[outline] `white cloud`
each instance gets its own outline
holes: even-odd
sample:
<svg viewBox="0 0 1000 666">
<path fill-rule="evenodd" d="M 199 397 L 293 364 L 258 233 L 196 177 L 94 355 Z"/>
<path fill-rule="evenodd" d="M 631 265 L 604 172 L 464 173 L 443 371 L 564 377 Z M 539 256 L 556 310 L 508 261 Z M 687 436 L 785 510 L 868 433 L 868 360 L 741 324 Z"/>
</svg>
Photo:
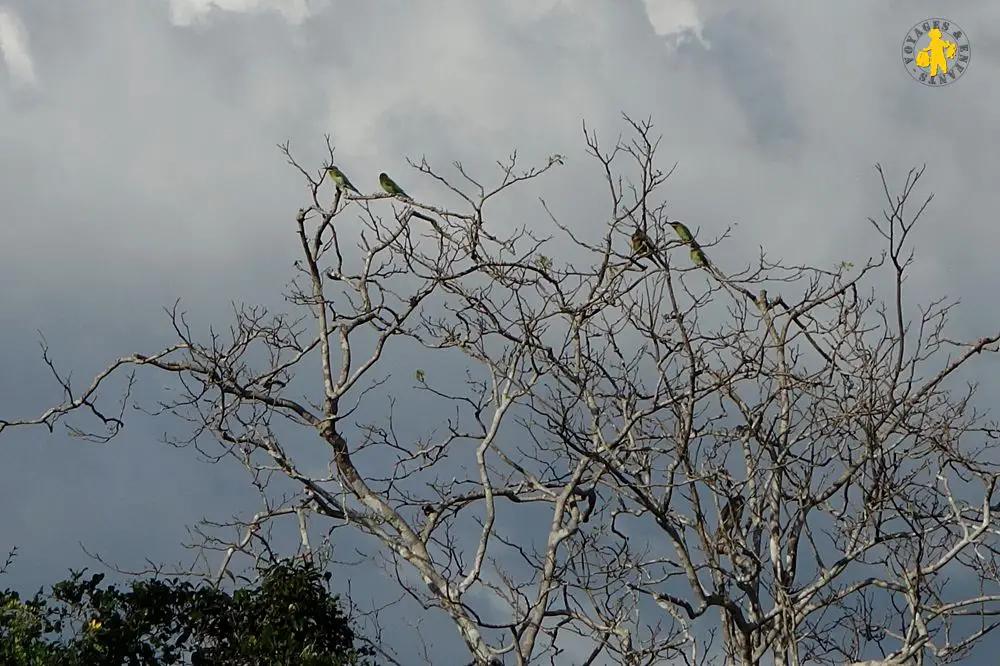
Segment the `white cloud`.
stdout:
<svg viewBox="0 0 1000 666">
<path fill-rule="evenodd" d="M 199 20 L 203 20 L 213 9 L 232 12 L 253 12 L 276 11 L 282 14 L 290 23 L 299 24 L 327 2 L 312 0 L 171 0 L 170 4 L 172 21 L 177 25 L 189 25 Z"/>
<path fill-rule="evenodd" d="M 675 36 L 680 37 L 682 42 L 685 36 L 692 35 L 706 46 L 710 45 L 702 36 L 703 24 L 699 17 L 699 13 L 696 0 L 644 0 L 647 15 L 657 34 L 670 37 Z"/>
<path fill-rule="evenodd" d="M 15 82 L 32 85 L 37 84 L 37 79 L 29 47 L 29 40 L 28 33 L 23 23 L 10 7 L 0 6 L 0 52 L 10 75 Z"/>
</svg>

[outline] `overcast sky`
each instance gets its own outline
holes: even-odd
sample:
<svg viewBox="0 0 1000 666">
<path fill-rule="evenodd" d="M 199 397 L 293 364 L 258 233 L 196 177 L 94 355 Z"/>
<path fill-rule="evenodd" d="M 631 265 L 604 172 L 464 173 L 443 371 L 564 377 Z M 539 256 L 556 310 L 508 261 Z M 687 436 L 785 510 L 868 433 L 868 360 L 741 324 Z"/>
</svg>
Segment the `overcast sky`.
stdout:
<svg viewBox="0 0 1000 666">
<path fill-rule="evenodd" d="M 379 170 L 388 170 L 412 196 L 429 200 L 437 190 L 408 170 L 405 157 L 484 169 L 516 148 L 530 161 L 561 152 L 568 163 L 542 185 L 546 199 L 583 228 L 600 229 L 600 198 L 581 183 L 595 178 L 594 164 L 584 156 L 581 120 L 610 140 L 624 129 L 620 113 L 651 118 L 663 135 L 663 167 L 679 163 L 667 189 L 671 215 L 710 233 L 736 221 L 734 237 L 718 256 L 752 262 L 760 246 L 792 263 L 862 262 L 879 251 L 865 218 L 883 209 L 875 161 L 900 185 L 909 167 L 929 164 L 922 193 L 937 194 L 926 222 L 916 233 L 915 288 L 930 297 L 962 297 L 956 324 L 969 337 L 1000 329 L 996 303 L 1000 153 L 1000 5 L 983 0 L 950 3 L 945 16 L 967 29 L 973 49 L 972 66 L 960 81 L 941 90 L 919 85 L 903 69 L 899 46 L 911 25 L 940 13 L 938 2 L 903 0 L 816 2 L 709 0 L 94 0 L 0 0 L 0 416 L 35 414 L 60 398 L 38 357 L 38 332 L 44 333 L 55 357 L 81 383 L 116 355 L 155 349 L 170 341 L 162 308 L 179 298 L 201 327 L 228 325 L 231 300 L 277 303 L 295 259 L 294 212 L 307 202 L 302 184 L 274 146 L 286 140 L 310 168 L 322 165 L 324 133 L 331 133 L 340 163 L 362 191 L 375 191 Z M 0 546 L 19 545 L 21 556 L 5 584 L 36 587 L 89 562 L 78 544 L 127 566 L 141 567 L 144 558 L 174 561 L 187 526 L 206 515 L 219 519 L 256 508 L 238 468 L 199 463 L 194 453 L 157 443 L 168 422 L 137 420 L 118 441 L 100 447 L 36 429 L 0 437 Z M 521 202 L 525 217 L 540 214 L 533 190 Z"/>
</svg>

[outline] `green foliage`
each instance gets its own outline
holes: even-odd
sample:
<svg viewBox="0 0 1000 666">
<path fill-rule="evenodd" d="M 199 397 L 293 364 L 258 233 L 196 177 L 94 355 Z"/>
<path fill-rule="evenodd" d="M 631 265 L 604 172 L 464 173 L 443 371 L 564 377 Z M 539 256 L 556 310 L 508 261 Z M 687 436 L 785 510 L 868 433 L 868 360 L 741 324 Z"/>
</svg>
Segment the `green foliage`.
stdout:
<svg viewBox="0 0 1000 666">
<path fill-rule="evenodd" d="M 41 639 L 48 629 L 44 615 L 37 600 L 22 602 L 16 593 L 5 591 L 0 594 L 0 663 L 15 666 L 43 666 L 50 663 L 49 657 L 53 653 Z"/>
<path fill-rule="evenodd" d="M 281 563 L 266 571 L 258 587 L 236 590 L 232 595 L 205 584 L 197 585 L 179 579 L 134 581 L 127 591 L 114 586 L 101 588 L 103 573 L 84 578 L 84 572 L 74 572 L 69 579 L 54 585 L 48 598 L 39 593 L 25 603 L 10 589 L 0 593 L 0 664 L 15 666 L 364 666 L 371 664 L 372 649 L 355 647 L 355 634 L 340 609 L 339 599 L 327 591 L 329 576 L 308 565 Z"/>
</svg>

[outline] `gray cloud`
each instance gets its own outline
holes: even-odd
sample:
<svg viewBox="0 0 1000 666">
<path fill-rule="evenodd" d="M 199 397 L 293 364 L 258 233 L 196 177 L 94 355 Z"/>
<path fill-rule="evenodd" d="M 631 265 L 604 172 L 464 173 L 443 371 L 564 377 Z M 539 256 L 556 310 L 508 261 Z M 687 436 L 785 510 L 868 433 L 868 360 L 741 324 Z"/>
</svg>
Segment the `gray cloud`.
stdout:
<svg viewBox="0 0 1000 666">
<path fill-rule="evenodd" d="M 182 15 L 165 2 L 122 3 L 115 0 L 55 3 L 13 0 L 2 11 L 25 30 L 31 61 L 12 59 L 10 32 L 0 34 L 8 69 L 0 72 L 0 201 L 0 280 L 4 284 L 0 384 L 3 415 L 38 412 L 59 397 L 37 358 L 35 329 L 43 329 L 57 358 L 81 382 L 117 354 L 153 349 L 169 341 L 161 308 L 180 296 L 202 326 L 228 324 L 231 299 L 280 305 L 296 252 L 292 219 L 306 192 L 274 146 L 288 138 L 301 161 L 317 167 L 324 157 L 322 134 L 332 133 L 339 161 L 362 190 L 374 190 L 382 168 L 421 200 L 445 194 L 406 167 L 406 156 L 447 167 L 454 159 L 481 173 L 516 148 L 526 160 L 541 161 L 556 151 L 568 156 L 567 166 L 496 208 L 496 225 L 543 219 L 537 196 L 582 232 L 599 232 L 606 209 L 599 173 L 583 154 L 581 120 L 610 141 L 621 131 L 620 112 L 651 117 L 663 133 L 662 168 L 680 163 L 665 192 L 672 212 L 708 237 L 737 221 L 733 239 L 712 254 L 716 261 L 752 262 L 759 244 L 793 262 L 862 261 L 874 252 L 866 218 L 884 207 L 872 164 L 879 160 L 899 184 L 910 167 L 928 162 L 927 187 L 938 195 L 918 236 L 917 292 L 963 296 L 960 328 L 978 333 L 997 325 L 990 290 L 1000 232 L 993 222 L 1000 192 L 992 183 L 998 166 L 999 6 L 978 0 L 947 10 L 971 35 L 974 62 L 963 80 L 938 91 L 912 82 L 900 63 L 899 44 L 910 24 L 939 12 L 931 2 L 754 3 L 615 0 L 546 2 L 479 0 L 226 4 L 205 14 Z M 23 551 L 13 579 L 35 587 L 86 561 L 75 545 L 80 542 L 124 564 L 178 559 L 185 526 L 206 514 L 219 519 L 255 506 L 237 470 L 199 464 L 192 453 L 156 444 L 165 422 L 137 420 L 114 445 L 96 446 L 39 431 L 3 435 L 4 463 L 0 468 L 1 533 Z M 663 33 L 671 24 L 703 34 L 707 43 Z M 393 587 L 382 580 L 378 594 L 389 595 Z"/>
</svg>

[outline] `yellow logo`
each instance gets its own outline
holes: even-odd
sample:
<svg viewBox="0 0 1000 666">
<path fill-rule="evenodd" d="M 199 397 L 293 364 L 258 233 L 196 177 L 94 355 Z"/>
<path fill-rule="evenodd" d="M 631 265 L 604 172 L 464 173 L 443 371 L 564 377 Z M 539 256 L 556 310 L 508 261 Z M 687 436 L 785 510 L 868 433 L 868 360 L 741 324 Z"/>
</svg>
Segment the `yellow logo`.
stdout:
<svg viewBox="0 0 1000 666">
<path fill-rule="evenodd" d="M 971 55 L 971 48 L 967 35 L 956 23 L 940 18 L 932 18 L 915 25 L 908 33 L 902 45 L 902 54 L 904 66 L 913 78 L 919 82 L 929 86 L 943 86 L 952 83 L 962 76 L 968 67 Z"/>
</svg>

